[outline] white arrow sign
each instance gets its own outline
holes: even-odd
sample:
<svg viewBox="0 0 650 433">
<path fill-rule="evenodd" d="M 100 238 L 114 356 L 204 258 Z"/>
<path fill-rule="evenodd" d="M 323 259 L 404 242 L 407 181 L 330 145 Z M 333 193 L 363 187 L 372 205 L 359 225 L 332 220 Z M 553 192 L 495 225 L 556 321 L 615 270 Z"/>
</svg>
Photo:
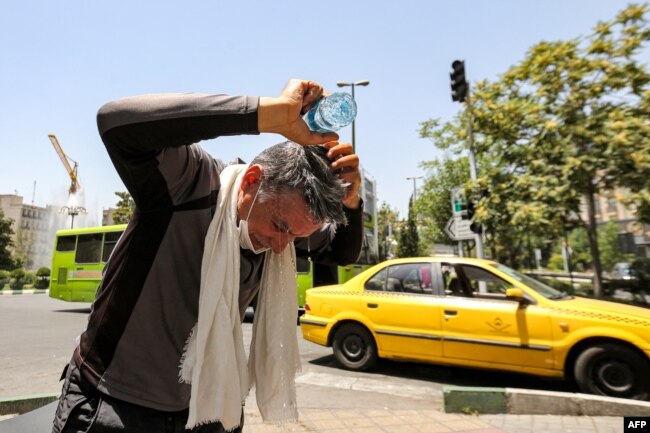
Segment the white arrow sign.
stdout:
<svg viewBox="0 0 650 433">
<path fill-rule="evenodd" d="M 453 217 L 449 219 L 447 224 L 445 228 L 445 232 L 449 235 L 449 237 L 457 241 L 468 240 L 475 239 L 475 234 L 470 229 L 471 221 Z"/>
</svg>

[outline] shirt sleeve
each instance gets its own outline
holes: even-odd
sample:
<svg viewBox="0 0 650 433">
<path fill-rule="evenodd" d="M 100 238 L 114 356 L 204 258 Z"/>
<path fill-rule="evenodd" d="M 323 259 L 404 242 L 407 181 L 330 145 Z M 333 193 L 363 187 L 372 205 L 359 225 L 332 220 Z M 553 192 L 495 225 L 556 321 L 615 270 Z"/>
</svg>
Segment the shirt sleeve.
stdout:
<svg viewBox="0 0 650 433">
<path fill-rule="evenodd" d="M 342 266 L 355 263 L 360 257 L 364 234 L 363 227 L 363 202 L 360 202 L 360 206 L 355 210 L 345 209 L 348 222 L 346 225 L 339 225 L 337 226 L 327 225 L 321 230 L 313 234 L 308 238 L 300 238 L 295 241 L 296 254 L 300 257 L 309 257 L 315 262 L 328 265 Z"/>
<path fill-rule="evenodd" d="M 197 143 L 203 140 L 229 135 L 259 134 L 257 127 L 259 97 L 186 93 L 176 94 L 154 94 L 125 98 L 110 102 L 100 108 L 97 117 L 98 129 L 113 164 L 140 211 L 154 210 L 190 199 L 192 195 L 187 189 L 192 187 L 191 183 L 213 159 Z"/>
</svg>

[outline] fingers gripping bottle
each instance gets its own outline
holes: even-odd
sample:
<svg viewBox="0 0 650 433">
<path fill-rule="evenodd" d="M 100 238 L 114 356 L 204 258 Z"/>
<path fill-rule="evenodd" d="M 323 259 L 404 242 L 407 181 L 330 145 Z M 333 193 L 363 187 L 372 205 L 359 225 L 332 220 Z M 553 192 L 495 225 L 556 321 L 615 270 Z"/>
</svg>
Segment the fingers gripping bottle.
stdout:
<svg viewBox="0 0 650 433">
<path fill-rule="evenodd" d="M 319 100 L 303 117 L 308 126 L 313 132 L 326 133 L 335 131 L 352 123 L 356 117 L 357 111 L 357 107 L 355 102 L 351 95 L 347 93 L 340 92 L 333 93 Z"/>
</svg>

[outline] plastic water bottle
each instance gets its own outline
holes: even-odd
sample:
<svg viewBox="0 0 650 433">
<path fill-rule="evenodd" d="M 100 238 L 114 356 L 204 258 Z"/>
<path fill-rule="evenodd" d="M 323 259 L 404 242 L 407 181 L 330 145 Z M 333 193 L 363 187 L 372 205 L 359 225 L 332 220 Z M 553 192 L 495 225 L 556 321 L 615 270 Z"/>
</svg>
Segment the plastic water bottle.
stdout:
<svg viewBox="0 0 650 433">
<path fill-rule="evenodd" d="M 350 94 L 341 92 L 331 94 L 319 100 L 303 117 L 308 126 L 313 132 L 326 133 L 335 131 L 352 123 L 356 116 L 357 112 L 356 103 Z"/>
</svg>

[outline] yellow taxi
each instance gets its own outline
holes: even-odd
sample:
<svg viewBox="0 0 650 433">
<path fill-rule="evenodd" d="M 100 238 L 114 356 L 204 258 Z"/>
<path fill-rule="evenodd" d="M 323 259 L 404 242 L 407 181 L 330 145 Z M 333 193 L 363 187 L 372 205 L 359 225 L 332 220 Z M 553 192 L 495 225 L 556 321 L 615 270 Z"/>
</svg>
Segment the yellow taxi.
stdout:
<svg viewBox="0 0 650 433">
<path fill-rule="evenodd" d="M 305 313 L 300 319 L 302 334 L 307 341 L 332 348 L 337 361 L 346 369 L 362 371 L 372 368 L 379 358 L 502 370 L 575 380 L 581 392 L 633 399 L 650 400 L 650 310 L 606 301 L 569 296 L 497 262 L 479 259 L 447 257 L 424 257 L 387 260 L 365 271 L 342 285 L 318 287 L 307 291 Z"/>
</svg>

